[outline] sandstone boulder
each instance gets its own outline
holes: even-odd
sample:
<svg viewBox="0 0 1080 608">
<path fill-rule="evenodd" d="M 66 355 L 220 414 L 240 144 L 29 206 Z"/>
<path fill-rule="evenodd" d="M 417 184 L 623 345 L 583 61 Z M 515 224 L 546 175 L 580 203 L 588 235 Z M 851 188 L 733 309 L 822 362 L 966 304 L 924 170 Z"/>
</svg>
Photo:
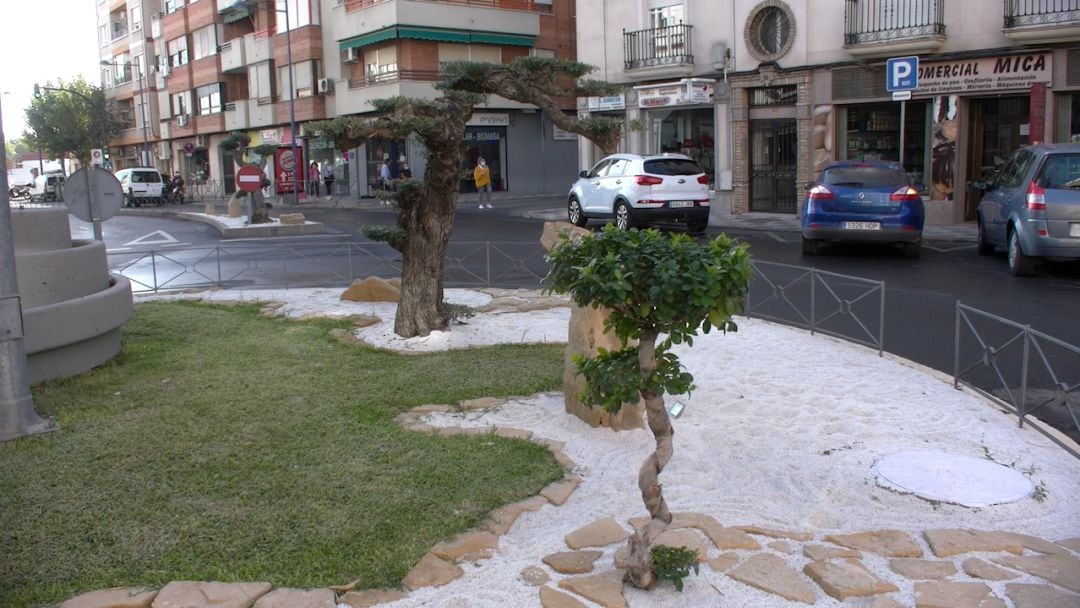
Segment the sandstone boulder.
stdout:
<svg viewBox="0 0 1080 608">
<path fill-rule="evenodd" d="M 398 302 L 400 298 L 400 285 L 395 285 L 392 281 L 376 277 L 369 277 L 365 279 L 359 279 L 353 282 L 340 297 L 341 300 L 361 302 Z"/>
</svg>

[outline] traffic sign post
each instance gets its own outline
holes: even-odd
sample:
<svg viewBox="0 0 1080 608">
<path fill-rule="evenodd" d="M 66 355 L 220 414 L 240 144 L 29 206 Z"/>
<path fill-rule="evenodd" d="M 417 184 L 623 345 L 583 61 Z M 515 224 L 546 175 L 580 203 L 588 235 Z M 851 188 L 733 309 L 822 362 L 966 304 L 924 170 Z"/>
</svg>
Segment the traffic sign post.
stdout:
<svg viewBox="0 0 1080 608">
<path fill-rule="evenodd" d="M 253 193 L 261 189 L 263 177 L 262 172 L 257 165 L 245 165 L 238 170 L 236 176 L 237 187 L 247 193 Z"/>
<path fill-rule="evenodd" d="M 911 99 L 912 91 L 918 88 L 918 68 L 919 60 L 917 56 L 889 58 L 886 63 L 886 90 L 892 93 L 893 101 L 900 101 L 899 142 L 899 162 L 903 165 L 905 146 L 906 108 L 906 101 Z"/>
</svg>

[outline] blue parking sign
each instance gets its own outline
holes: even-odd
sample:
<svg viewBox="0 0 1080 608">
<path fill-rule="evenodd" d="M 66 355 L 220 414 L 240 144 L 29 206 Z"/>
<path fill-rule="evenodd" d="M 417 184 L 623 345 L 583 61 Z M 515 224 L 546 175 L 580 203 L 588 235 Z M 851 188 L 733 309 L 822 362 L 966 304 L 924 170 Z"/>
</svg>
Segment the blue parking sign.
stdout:
<svg viewBox="0 0 1080 608">
<path fill-rule="evenodd" d="M 908 57 L 891 58 L 886 61 L 886 88 L 888 92 L 901 91 L 908 91 L 915 90 L 918 85 L 918 56 L 912 56 Z"/>
</svg>

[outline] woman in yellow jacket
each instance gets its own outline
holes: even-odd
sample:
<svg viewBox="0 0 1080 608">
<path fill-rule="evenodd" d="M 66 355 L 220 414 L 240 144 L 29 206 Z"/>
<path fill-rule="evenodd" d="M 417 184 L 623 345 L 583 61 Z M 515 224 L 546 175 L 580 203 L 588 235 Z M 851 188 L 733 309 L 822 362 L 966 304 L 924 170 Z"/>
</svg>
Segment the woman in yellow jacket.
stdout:
<svg viewBox="0 0 1080 608">
<path fill-rule="evenodd" d="M 477 164 L 473 172 L 474 181 L 479 195 L 479 209 L 485 208 L 485 202 L 488 209 L 492 208 L 491 199 L 491 194 L 492 188 L 490 170 L 486 163 L 486 161 L 483 157 L 479 157 Z"/>
</svg>

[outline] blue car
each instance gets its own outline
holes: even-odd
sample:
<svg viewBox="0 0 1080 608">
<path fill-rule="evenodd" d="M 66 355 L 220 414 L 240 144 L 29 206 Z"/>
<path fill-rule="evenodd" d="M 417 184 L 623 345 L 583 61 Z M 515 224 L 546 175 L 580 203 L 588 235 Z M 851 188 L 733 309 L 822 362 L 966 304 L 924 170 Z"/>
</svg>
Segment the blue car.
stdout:
<svg viewBox="0 0 1080 608">
<path fill-rule="evenodd" d="M 844 241 L 900 244 L 907 257 L 917 257 L 920 253 L 925 214 L 919 185 L 913 185 L 900 163 L 880 161 L 843 161 L 829 164 L 822 172 L 818 182 L 811 184 L 803 209 L 801 220 L 803 253 L 809 255 L 817 254 L 824 242 Z"/>
</svg>

